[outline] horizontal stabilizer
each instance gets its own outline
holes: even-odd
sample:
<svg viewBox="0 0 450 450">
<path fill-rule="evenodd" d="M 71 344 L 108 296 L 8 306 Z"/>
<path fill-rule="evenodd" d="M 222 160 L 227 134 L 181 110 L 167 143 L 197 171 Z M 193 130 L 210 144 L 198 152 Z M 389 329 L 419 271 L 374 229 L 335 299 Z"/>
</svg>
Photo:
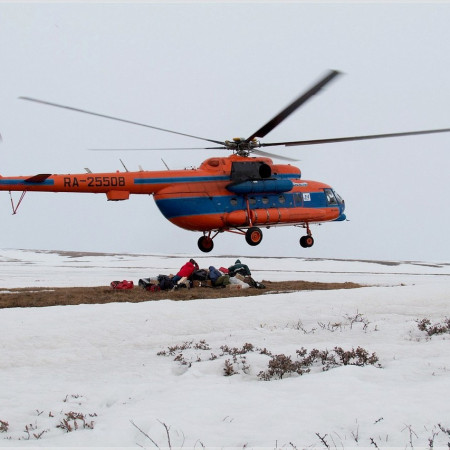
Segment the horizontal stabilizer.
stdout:
<svg viewBox="0 0 450 450">
<path fill-rule="evenodd" d="M 53 174 L 40 174 L 33 176 L 24 180 L 25 182 L 30 183 L 40 183 L 44 182 L 47 178 L 51 176 Z"/>
</svg>

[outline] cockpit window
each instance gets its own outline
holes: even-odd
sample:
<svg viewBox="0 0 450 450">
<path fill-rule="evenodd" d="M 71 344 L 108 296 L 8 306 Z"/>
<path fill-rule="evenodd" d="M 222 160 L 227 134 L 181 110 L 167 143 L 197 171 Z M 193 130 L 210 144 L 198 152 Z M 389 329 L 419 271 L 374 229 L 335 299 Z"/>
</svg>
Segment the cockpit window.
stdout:
<svg viewBox="0 0 450 450">
<path fill-rule="evenodd" d="M 343 204 L 344 202 L 344 201 L 340 195 L 336 192 L 335 191 L 335 195 L 337 199 L 338 203 Z"/>
<path fill-rule="evenodd" d="M 338 203 L 333 191 L 330 189 L 324 189 L 326 197 L 327 203 L 329 205 L 337 205 Z"/>
</svg>

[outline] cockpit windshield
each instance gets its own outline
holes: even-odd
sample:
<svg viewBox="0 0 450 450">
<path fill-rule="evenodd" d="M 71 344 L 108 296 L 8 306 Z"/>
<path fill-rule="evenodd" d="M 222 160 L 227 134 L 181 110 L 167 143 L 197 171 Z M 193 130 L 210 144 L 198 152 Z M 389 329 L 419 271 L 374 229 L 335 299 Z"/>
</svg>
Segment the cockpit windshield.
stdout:
<svg viewBox="0 0 450 450">
<path fill-rule="evenodd" d="M 327 189 L 329 188 L 325 189 L 324 190 L 326 196 L 327 204 L 331 206 L 339 204 L 332 189 Z"/>
<path fill-rule="evenodd" d="M 342 197 L 336 192 L 334 192 L 336 197 L 339 204 L 343 204 L 345 203 Z"/>
</svg>

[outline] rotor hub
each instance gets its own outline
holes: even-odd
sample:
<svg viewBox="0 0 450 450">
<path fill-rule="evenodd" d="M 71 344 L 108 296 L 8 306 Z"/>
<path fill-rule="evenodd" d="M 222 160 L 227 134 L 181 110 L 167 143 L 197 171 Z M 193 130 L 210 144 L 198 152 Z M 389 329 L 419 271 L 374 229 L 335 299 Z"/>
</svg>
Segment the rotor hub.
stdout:
<svg viewBox="0 0 450 450">
<path fill-rule="evenodd" d="M 253 149 L 260 147 L 260 142 L 255 138 L 248 141 L 248 139 L 238 137 L 231 140 L 226 140 L 224 143 L 227 149 L 231 150 L 240 156 L 249 156 Z"/>
</svg>

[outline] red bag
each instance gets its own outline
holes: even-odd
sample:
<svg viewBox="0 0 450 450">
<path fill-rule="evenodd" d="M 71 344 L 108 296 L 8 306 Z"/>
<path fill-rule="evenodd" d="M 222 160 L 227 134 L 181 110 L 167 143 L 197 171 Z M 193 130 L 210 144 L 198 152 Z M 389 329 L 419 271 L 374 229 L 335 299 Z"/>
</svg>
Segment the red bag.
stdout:
<svg viewBox="0 0 450 450">
<path fill-rule="evenodd" d="M 221 267 L 219 269 L 222 273 L 227 274 L 229 273 L 229 270 L 227 268 Z"/>
<path fill-rule="evenodd" d="M 160 291 L 161 289 L 162 288 L 158 285 L 149 285 L 151 286 L 147 286 L 146 289 L 147 291 L 156 292 Z"/>
<path fill-rule="evenodd" d="M 132 289 L 134 288 L 134 284 L 133 281 L 130 281 L 124 280 L 122 281 L 114 281 L 110 283 L 110 284 L 112 288 L 117 290 Z"/>
</svg>

